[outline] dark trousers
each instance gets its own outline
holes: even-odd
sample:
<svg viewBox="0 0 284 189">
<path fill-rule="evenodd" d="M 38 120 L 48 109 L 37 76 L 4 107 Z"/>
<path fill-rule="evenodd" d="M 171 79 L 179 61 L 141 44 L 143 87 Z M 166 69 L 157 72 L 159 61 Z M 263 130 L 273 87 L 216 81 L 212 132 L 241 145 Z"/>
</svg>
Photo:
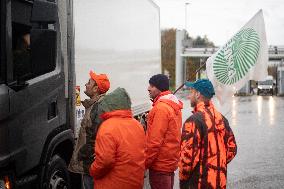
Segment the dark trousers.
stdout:
<svg viewBox="0 0 284 189">
<path fill-rule="evenodd" d="M 173 189 L 174 183 L 174 172 L 160 172 L 162 171 L 149 170 L 149 178 L 151 189 Z"/>
<path fill-rule="evenodd" d="M 92 177 L 89 175 L 86 174 L 82 175 L 82 177 L 83 189 L 94 189 L 94 186 L 93 177 Z"/>
</svg>

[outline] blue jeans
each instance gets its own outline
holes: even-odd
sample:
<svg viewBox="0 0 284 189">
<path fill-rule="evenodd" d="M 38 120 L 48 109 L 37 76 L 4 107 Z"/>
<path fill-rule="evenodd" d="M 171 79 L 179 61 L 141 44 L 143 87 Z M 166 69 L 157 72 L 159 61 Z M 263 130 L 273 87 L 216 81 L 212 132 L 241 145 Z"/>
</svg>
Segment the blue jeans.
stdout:
<svg viewBox="0 0 284 189">
<path fill-rule="evenodd" d="M 89 176 L 91 175 L 84 174 L 83 176 L 82 174 L 82 179 L 83 189 L 94 189 L 94 184 L 93 177 Z"/>
</svg>

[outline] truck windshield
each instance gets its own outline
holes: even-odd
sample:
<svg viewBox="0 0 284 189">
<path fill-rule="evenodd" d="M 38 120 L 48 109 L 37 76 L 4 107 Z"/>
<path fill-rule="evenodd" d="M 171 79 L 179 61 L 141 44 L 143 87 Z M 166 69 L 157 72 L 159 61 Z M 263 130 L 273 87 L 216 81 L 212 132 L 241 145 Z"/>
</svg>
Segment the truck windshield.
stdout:
<svg viewBox="0 0 284 189">
<path fill-rule="evenodd" d="M 273 81 L 271 80 L 268 80 L 264 81 L 259 81 L 259 85 L 273 85 Z"/>
</svg>

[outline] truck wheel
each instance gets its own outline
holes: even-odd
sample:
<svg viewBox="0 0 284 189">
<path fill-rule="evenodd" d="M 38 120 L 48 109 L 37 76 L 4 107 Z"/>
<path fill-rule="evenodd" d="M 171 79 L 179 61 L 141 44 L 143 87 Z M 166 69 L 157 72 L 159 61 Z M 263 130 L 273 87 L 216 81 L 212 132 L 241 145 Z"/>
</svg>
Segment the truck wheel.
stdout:
<svg viewBox="0 0 284 189">
<path fill-rule="evenodd" d="M 46 175 L 44 182 L 44 187 L 42 188 L 49 189 L 70 189 L 70 180 L 69 175 L 65 161 L 59 156 L 58 155 L 54 155 L 51 159 L 47 166 Z"/>
</svg>

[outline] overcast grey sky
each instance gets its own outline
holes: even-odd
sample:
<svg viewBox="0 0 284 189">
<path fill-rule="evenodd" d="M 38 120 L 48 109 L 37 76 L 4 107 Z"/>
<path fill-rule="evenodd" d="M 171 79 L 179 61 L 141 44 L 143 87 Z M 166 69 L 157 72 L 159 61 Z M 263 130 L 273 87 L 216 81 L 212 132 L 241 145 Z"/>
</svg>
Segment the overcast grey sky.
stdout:
<svg viewBox="0 0 284 189">
<path fill-rule="evenodd" d="M 185 1 L 190 3 L 187 7 L 187 29 L 190 36 L 205 35 L 217 45 L 222 45 L 240 29 L 252 17 L 261 9 L 263 10 L 266 29 L 267 39 L 269 45 L 284 45 L 284 0 L 153 0 L 160 8 L 160 16 L 161 28 L 172 28 L 170 27 L 181 29 L 185 28 Z"/>
</svg>

